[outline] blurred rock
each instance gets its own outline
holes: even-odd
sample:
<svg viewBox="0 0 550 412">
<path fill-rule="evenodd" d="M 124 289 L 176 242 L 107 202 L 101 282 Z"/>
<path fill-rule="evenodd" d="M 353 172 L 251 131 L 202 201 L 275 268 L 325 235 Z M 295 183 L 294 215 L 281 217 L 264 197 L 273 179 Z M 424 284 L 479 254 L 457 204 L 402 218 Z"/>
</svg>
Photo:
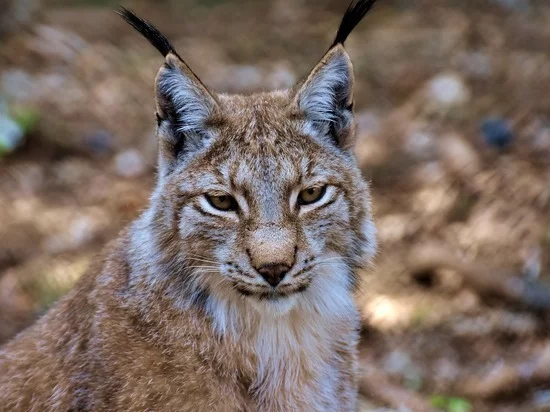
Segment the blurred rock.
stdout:
<svg viewBox="0 0 550 412">
<path fill-rule="evenodd" d="M 111 153 L 114 149 L 114 137 L 109 131 L 105 130 L 99 130 L 86 136 L 84 140 L 86 144 L 90 149 L 93 154 L 100 155 L 105 155 Z"/>
<path fill-rule="evenodd" d="M 498 149 L 504 149 L 510 146 L 513 141 L 514 135 L 512 128 L 509 122 L 501 118 L 490 118 L 483 122 L 480 129 L 483 137 L 484 142 L 488 145 Z"/>
<path fill-rule="evenodd" d="M 438 143 L 439 153 L 442 161 L 449 170 L 462 177 L 471 177 L 479 173 L 481 169 L 481 161 L 473 146 L 462 136 L 456 133 L 449 133 L 443 136 L 442 136 Z"/>
<path fill-rule="evenodd" d="M 135 178 L 140 176 L 144 174 L 146 170 L 146 164 L 141 154 L 138 150 L 134 149 L 128 149 L 118 154 L 115 158 L 115 163 L 116 173 L 122 177 L 131 178 Z"/>
<path fill-rule="evenodd" d="M 438 105 L 440 109 L 444 111 L 457 106 L 463 105 L 469 101 L 471 94 L 469 89 L 461 77 L 455 74 L 441 74 L 430 81 L 428 85 L 428 97 L 432 99 L 434 103 Z"/>
<path fill-rule="evenodd" d="M 404 138 L 404 148 L 407 153 L 416 159 L 425 161 L 434 159 L 437 153 L 437 144 L 436 137 L 429 129 L 427 125 L 413 123 L 408 134 L 406 134 Z"/>
</svg>

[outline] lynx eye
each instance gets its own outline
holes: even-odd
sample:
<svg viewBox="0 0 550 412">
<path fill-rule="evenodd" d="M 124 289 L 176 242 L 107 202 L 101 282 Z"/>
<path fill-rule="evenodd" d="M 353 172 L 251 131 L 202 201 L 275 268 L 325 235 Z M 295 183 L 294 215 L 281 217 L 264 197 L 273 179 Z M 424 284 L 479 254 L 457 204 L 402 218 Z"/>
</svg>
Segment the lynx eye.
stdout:
<svg viewBox="0 0 550 412">
<path fill-rule="evenodd" d="M 303 205 L 307 205 L 315 203 L 322 199 L 327 190 L 327 186 L 325 185 L 323 186 L 311 187 L 301 191 L 298 196 L 298 204 Z"/>
<path fill-rule="evenodd" d="M 213 195 L 205 194 L 205 196 L 210 205 L 216 209 L 222 211 L 235 211 L 237 208 L 237 204 L 236 200 L 232 197 L 228 195 Z"/>
</svg>

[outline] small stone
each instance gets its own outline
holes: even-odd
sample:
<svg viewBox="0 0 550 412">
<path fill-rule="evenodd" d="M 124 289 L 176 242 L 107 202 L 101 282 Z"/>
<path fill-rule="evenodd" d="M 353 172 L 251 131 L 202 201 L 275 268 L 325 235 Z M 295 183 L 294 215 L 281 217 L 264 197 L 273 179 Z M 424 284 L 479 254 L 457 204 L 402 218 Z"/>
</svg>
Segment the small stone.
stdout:
<svg viewBox="0 0 550 412">
<path fill-rule="evenodd" d="M 407 153 L 419 160 L 432 160 L 435 156 L 437 152 L 436 147 L 437 149 L 436 137 L 430 131 L 419 128 L 413 128 L 411 132 L 405 136 L 405 149 Z"/>
<path fill-rule="evenodd" d="M 117 174 L 123 177 L 130 178 L 135 178 L 143 175 L 146 170 L 146 165 L 142 155 L 138 150 L 134 149 L 128 149 L 118 154 L 115 159 L 115 166 Z"/>
<path fill-rule="evenodd" d="M 487 145 L 500 149 L 504 149 L 510 146 L 513 140 L 514 136 L 512 128 L 509 122 L 501 118 L 492 118 L 484 121 L 481 126 L 481 132 L 484 140 Z"/>
<path fill-rule="evenodd" d="M 113 135 L 109 132 L 105 130 L 99 130 L 94 133 L 89 134 L 85 137 L 85 141 L 87 145 L 94 154 L 100 155 L 104 155 L 110 153 L 113 149 Z"/>
<path fill-rule="evenodd" d="M 436 102 L 444 108 L 448 108 L 466 103 L 470 98 L 470 92 L 462 78 L 454 74 L 443 74 L 436 77 L 430 81 L 428 89 L 429 91 L 429 96 Z"/>
</svg>

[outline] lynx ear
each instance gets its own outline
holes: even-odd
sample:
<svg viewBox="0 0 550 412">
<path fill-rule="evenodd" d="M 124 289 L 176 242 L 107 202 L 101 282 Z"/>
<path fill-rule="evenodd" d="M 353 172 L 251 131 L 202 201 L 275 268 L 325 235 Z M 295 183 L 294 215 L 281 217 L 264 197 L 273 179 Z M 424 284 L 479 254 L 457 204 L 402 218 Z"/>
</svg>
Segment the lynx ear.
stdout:
<svg viewBox="0 0 550 412">
<path fill-rule="evenodd" d="M 156 93 L 158 132 L 160 140 L 160 153 L 159 166 L 161 175 L 167 173 L 181 156 L 204 147 L 213 138 L 207 124 L 218 110 L 217 101 L 200 80 L 177 53 L 172 45 L 160 31 L 150 23 L 121 6 L 117 12 L 121 17 L 141 34 L 165 57 L 165 63 L 157 73 L 155 88 Z"/>
<path fill-rule="evenodd" d="M 209 129 L 208 124 L 218 110 L 218 105 L 215 99 L 203 84 L 182 60 L 174 53 L 170 52 L 166 57 L 166 63 L 158 72 L 155 85 L 157 105 L 157 118 L 161 140 L 161 150 L 165 156 L 177 158 L 182 155 L 198 150 L 205 146 L 213 136 Z"/>
<path fill-rule="evenodd" d="M 348 55 L 342 45 L 338 44 L 330 49 L 320 62 L 313 70 L 297 92 L 295 98 L 295 103 L 299 111 L 305 116 L 306 128 L 315 134 L 331 138 L 339 147 L 347 149 L 353 145 L 354 130 L 353 115 L 353 94 L 354 78 L 352 64 Z"/>
<path fill-rule="evenodd" d="M 343 46 L 348 36 L 375 4 L 376 0 L 352 0 L 341 22 L 334 41 L 329 50 L 297 91 L 295 98 L 295 104 L 300 112 L 305 115 L 307 132 L 330 137 L 340 148 L 347 149 L 353 145 L 355 136 L 353 117 L 353 96 L 354 78 L 352 64 L 348 55 Z"/>
</svg>

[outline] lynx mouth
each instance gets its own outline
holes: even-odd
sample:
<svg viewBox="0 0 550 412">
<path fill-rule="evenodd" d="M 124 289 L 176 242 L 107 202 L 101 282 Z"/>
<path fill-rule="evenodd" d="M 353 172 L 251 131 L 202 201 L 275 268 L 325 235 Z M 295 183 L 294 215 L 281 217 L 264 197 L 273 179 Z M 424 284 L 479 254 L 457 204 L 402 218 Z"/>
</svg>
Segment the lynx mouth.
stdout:
<svg viewBox="0 0 550 412">
<path fill-rule="evenodd" d="M 295 287 L 287 288 L 282 289 L 278 288 L 267 291 L 252 291 L 241 287 L 237 287 L 236 290 L 243 296 L 256 298 L 260 301 L 268 301 L 273 302 L 285 299 L 291 297 L 295 296 L 306 291 L 309 287 L 309 283 Z"/>
</svg>

